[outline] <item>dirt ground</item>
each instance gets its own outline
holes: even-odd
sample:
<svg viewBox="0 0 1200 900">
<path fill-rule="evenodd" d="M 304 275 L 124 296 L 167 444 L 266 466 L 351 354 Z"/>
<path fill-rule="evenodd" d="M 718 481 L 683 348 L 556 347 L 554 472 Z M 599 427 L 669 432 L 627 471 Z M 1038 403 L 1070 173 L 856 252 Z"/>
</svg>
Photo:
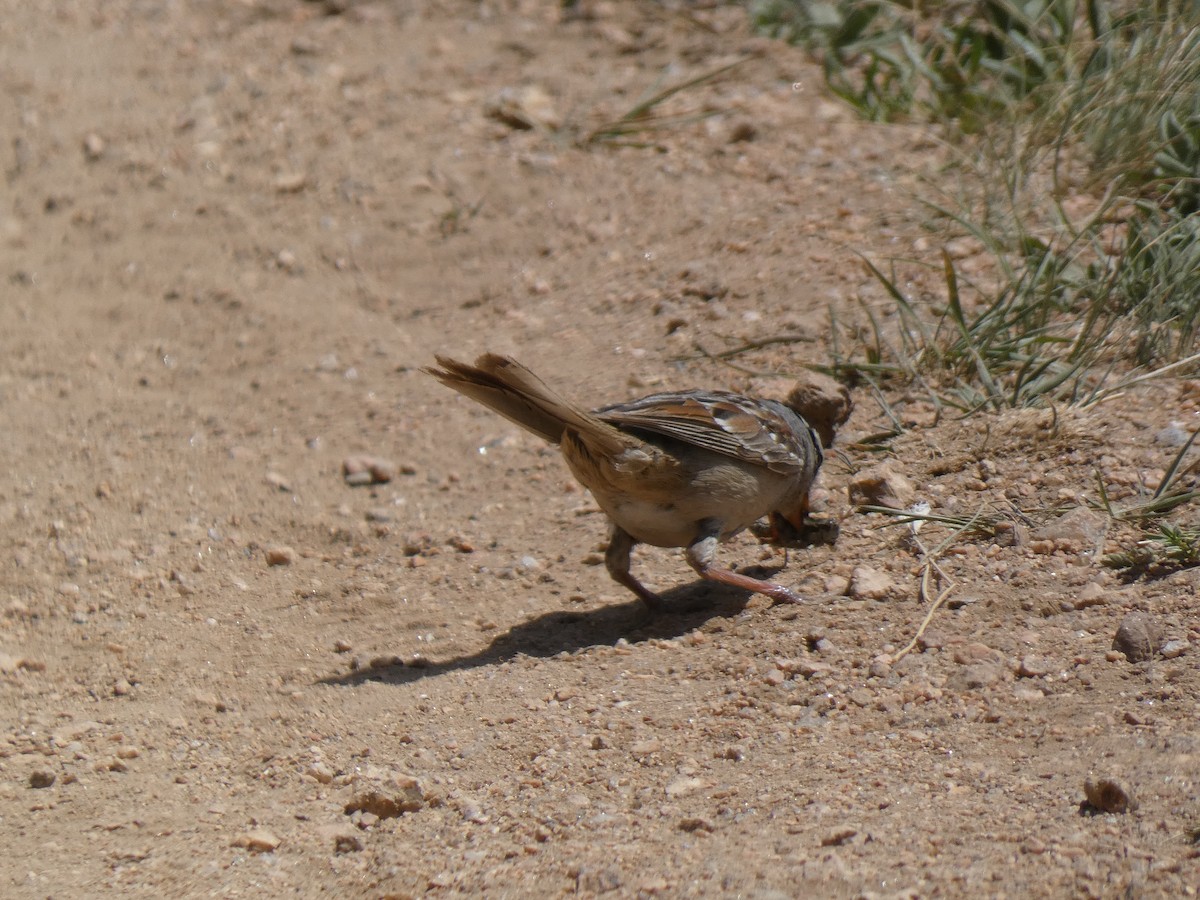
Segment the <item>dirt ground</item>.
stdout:
<svg viewBox="0 0 1200 900">
<path fill-rule="evenodd" d="M 640 2 L 374 2 L 81 0 L 6 4 L 0 22 L 4 199 L 0 207 L 0 428 L 0 722 L 0 894 L 6 897 L 340 896 L 1179 897 L 1197 894 L 1200 679 L 1194 569 L 1123 582 L 1097 556 L 1133 544 L 1132 528 L 1092 509 L 1098 471 L 1121 504 L 1153 485 L 1200 414 L 1197 385 L 1165 382 L 1081 413 L 1060 409 L 937 421 L 919 395 L 887 397 L 910 430 L 881 455 L 852 446 L 889 423 L 866 388 L 822 475 L 821 505 L 841 523 L 837 541 L 779 555 L 745 534 L 721 550 L 725 562 L 761 567 L 808 598 L 795 607 L 697 583 L 677 551 L 639 550 L 634 568 L 674 609 L 652 621 L 599 565 L 606 524 L 553 450 L 418 372 L 437 353 L 511 352 L 569 395 L 595 406 L 674 386 L 776 391 L 807 364 L 828 360 L 829 308 L 852 319 L 862 302 L 885 305 L 855 256 L 936 258 L 911 194 L 919 177 L 937 177 L 934 145 L 916 130 L 862 124 L 832 99 L 800 52 L 750 35 L 738 6 Z M 920 590 L 923 556 L 951 534 L 853 512 L 846 486 L 885 456 L 937 513 L 1008 512 L 1001 534 L 957 539 L 939 558 L 951 591 L 912 653 L 901 654 L 930 609 Z M 669 112 L 714 113 L 623 148 L 586 137 L 652 91 L 745 58 L 743 65 L 670 101 Z M 391 460 L 391 481 L 348 485 L 342 461 L 357 453 Z M 1138 663 L 1111 648 L 1119 624 L 1135 611 L 1150 652 Z M 784 336 L 725 365 L 699 354 Z M 1085 804 L 1086 780 L 1107 791 L 1113 812 Z"/>
</svg>

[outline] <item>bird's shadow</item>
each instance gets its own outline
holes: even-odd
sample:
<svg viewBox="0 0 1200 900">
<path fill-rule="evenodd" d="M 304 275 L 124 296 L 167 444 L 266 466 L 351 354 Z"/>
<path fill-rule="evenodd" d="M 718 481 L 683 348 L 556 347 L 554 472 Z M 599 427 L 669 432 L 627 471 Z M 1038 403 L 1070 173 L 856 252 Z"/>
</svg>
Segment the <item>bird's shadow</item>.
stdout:
<svg viewBox="0 0 1200 900">
<path fill-rule="evenodd" d="M 518 656 L 549 657 L 594 646 L 613 645 L 623 638 L 631 642 L 680 637 L 713 618 L 734 616 L 743 611 L 751 594 L 744 590 L 712 582 L 697 582 L 662 592 L 663 610 L 652 615 L 639 600 L 582 611 L 558 610 L 533 618 L 496 636 L 489 646 L 474 654 L 438 661 L 423 659 L 407 661 L 397 657 L 339 675 L 332 675 L 319 679 L 317 683 L 336 686 L 351 686 L 369 682 L 400 685 L 460 670 L 498 664 Z M 741 570 L 756 577 L 765 577 L 777 570 L 755 567 Z"/>
</svg>

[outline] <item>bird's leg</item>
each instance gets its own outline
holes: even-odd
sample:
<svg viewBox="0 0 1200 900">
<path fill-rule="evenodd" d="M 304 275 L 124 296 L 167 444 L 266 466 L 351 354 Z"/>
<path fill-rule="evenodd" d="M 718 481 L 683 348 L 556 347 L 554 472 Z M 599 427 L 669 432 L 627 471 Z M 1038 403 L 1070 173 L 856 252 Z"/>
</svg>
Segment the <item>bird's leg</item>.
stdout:
<svg viewBox="0 0 1200 900">
<path fill-rule="evenodd" d="M 715 555 L 718 542 L 719 526 L 706 529 L 686 550 L 686 557 L 689 564 L 702 578 L 715 581 L 745 590 L 764 594 L 776 602 L 800 603 L 804 601 L 800 596 L 784 586 L 758 579 L 715 566 Z"/>
<path fill-rule="evenodd" d="M 621 528 L 614 524 L 605 557 L 606 568 L 613 580 L 635 593 L 651 612 L 661 612 L 664 603 L 657 594 L 647 588 L 631 574 L 631 553 L 637 542 Z"/>
</svg>

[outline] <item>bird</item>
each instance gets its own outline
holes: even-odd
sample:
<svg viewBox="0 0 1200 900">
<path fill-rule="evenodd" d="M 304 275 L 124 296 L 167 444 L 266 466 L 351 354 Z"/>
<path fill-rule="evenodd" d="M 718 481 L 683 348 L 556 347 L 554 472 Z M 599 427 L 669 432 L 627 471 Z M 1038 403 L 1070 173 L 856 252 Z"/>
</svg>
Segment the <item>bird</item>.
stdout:
<svg viewBox="0 0 1200 900">
<path fill-rule="evenodd" d="M 631 574 L 632 552 L 636 544 L 685 549 L 686 562 L 702 578 L 765 595 L 775 602 L 800 603 L 803 599 L 790 588 L 718 566 L 716 547 L 765 516 L 769 518 L 774 539 L 800 532 L 809 508 L 809 492 L 823 460 L 820 435 L 801 415 L 781 402 L 717 390 L 687 390 L 657 393 L 589 411 L 563 398 L 534 373 L 511 357 L 486 352 L 471 365 L 437 354 L 437 367 L 425 366 L 422 371 L 559 448 L 574 477 L 587 488 L 612 524 L 604 560 L 611 578 L 635 594 L 652 614 L 663 610 L 663 599 Z"/>
</svg>

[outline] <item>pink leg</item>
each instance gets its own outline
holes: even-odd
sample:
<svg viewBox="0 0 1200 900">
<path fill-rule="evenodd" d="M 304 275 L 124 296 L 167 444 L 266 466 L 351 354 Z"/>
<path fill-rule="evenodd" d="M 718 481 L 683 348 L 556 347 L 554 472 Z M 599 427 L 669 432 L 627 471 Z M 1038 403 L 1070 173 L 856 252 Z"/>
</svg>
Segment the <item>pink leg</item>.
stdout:
<svg viewBox="0 0 1200 900">
<path fill-rule="evenodd" d="M 803 599 L 787 587 L 736 573 L 728 569 L 719 568 L 714 565 L 716 548 L 718 540 L 714 534 L 698 540 L 688 547 L 686 553 L 688 562 L 701 577 L 753 592 L 764 594 L 776 602 L 802 603 Z"/>
</svg>

